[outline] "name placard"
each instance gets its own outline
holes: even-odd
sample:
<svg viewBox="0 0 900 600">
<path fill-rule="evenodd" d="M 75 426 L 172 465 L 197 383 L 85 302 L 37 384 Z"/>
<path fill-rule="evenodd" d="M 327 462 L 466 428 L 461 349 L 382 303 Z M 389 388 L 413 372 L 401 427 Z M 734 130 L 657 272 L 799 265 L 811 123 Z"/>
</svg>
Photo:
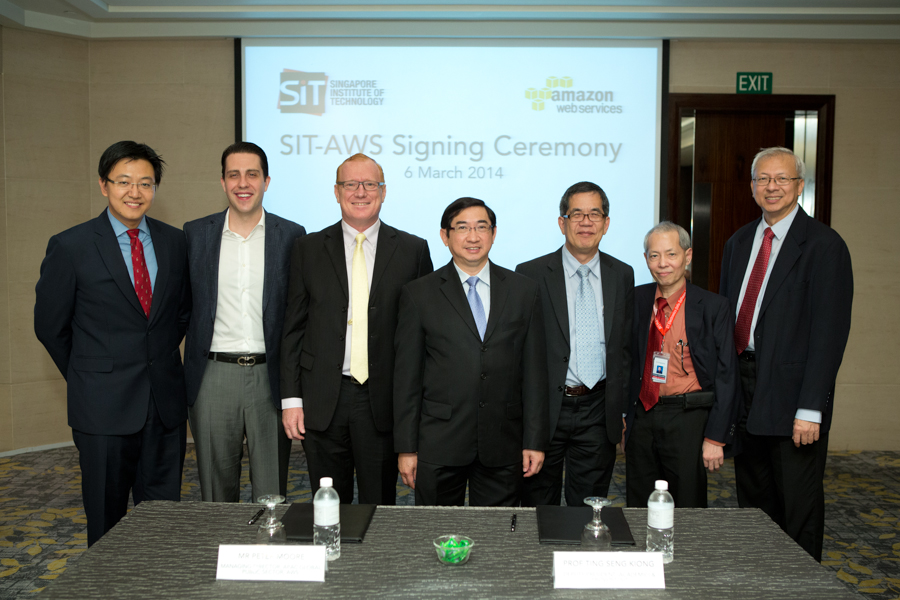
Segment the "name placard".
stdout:
<svg viewBox="0 0 900 600">
<path fill-rule="evenodd" d="M 555 551 L 553 564 L 554 588 L 585 589 L 665 589 L 665 583 L 662 553 L 656 552 L 647 553 L 629 552 L 587 552 Z"/>
<path fill-rule="evenodd" d="M 274 581 L 312 581 L 325 582 L 326 555 L 324 546 L 306 545 L 219 545 L 216 579 L 229 580 Z"/>
</svg>

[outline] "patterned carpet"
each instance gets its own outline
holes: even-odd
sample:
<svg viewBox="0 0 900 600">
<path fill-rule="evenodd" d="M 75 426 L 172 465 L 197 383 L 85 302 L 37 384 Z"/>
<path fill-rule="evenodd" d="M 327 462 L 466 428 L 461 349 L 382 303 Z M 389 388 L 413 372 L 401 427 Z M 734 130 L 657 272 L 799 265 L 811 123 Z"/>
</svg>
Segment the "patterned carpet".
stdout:
<svg viewBox="0 0 900 600">
<path fill-rule="evenodd" d="M 59 576 L 86 550 L 85 520 L 80 498 L 80 471 L 74 446 L 0 458 L 0 598 L 29 598 L 40 592 L 49 581 Z M 900 600 L 900 452 L 829 452 L 826 480 L 826 532 L 824 565 L 834 571 L 836 577 L 863 597 L 880 600 Z M 297 444 L 293 453 L 289 474 L 288 502 L 311 502 L 305 455 Z M 709 481 L 709 502 L 711 507 L 736 507 L 733 463 L 729 459 L 721 472 Z M 189 444 L 182 490 L 183 500 L 200 500 L 194 447 Z M 624 505 L 624 457 L 617 462 L 610 494 L 616 506 Z M 405 486 L 398 484 L 398 504 L 413 504 L 413 497 Z M 249 477 L 244 460 L 242 501 L 250 501 Z"/>
</svg>

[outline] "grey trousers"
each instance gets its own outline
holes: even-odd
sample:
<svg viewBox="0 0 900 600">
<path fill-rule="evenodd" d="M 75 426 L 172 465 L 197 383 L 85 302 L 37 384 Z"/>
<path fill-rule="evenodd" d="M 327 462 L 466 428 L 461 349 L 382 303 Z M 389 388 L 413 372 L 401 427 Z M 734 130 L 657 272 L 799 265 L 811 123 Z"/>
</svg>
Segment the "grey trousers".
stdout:
<svg viewBox="0 0 900 600">
<path fill-rule="evenodd" d="M 196 401 L 189 409 L 189 418 L 196 449 L 202 501 L 238 502 L 240 498 L 240 480 L 244 437 L 247 442 L 253 501 L 266 494 L 285 494 L 291 441 L 286 437 L 281 421 L 281 411 L 276 409 L 272 400 L 266 365 L 245 366 L 209 360 Z"/>
</svg>

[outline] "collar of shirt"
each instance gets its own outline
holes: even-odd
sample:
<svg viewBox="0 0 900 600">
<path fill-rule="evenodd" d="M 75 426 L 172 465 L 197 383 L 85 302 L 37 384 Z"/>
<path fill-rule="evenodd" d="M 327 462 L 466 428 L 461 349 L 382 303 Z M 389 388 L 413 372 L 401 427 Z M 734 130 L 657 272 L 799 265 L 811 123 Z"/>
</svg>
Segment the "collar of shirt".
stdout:
<svg viewBox="0 0 900 600">
<path fill-rule="evenodd" d="M 475 276 L 490 289 L 490 261 L 488 261 L 480 272 Z M 472 276 L 465 272 L 453 261 L 453 265 L 457 272 L 463 285 Z"/>
<path fill-rule="evenodd" d="M 230 229 L 229 225 L 230 219 L 230 206 L 226 211 L 223 229 L 223 235 L 231 235 L 241 239 L 250 239 L 260 230 L 264 232 L 265 228 L 266 212 L 264 209 L 259 221 L 254 227 L 246 238 L 244 238 Z"/>
<path fill-rule="evenodd" d="M 359 233 L 363 233 L 366 237 L 363 243 L 364 250 L 368 249 L 369 251 L 374 252 L 377 247 L 377 241 L 381 223 L 379 218 L 371 227 L 361 232 L 358 231 L 342 220 L 341 225 L 346 255 L 351 257 L 356 245 L 356 237 Z"/>
<path fill-rule="evenodd" d="M 577 270 L 581 264 L 564 245 L 562 248 L 562 261 L 565 274 L 569 278 L 575 277 Z M 586 264 L 593 275 L 599 279 L 600 275 L 599 270 L 600 265 L 599 250 L 590 261 Z"/>
<path fill-rule="evenodd" d="M 782 241 L 786 235 L 791 226 L 793 221 L 798 213 L 799 209 L 799 202 L 789 214 L 774 225 L 769 226 L 764 217 L 761 220 L 755 235 L 761 239 L 766 228 L 771 227 L 774 235 L 777 240 Z"/>
<path fill-rule="evenodd" d="M 127 234 L 129 228 L 111 214 L 107 207 L 107 213 L 116 237 L 120 237 Z M 146 220 L 146 217 L 143 216 L 137 228 L 140 231 L 139 238 L 143 244 L 147 240 L 145 239 L 150 237 L 149 227 Z"/>
<path fill-rule="evenodd" d="M 686 280 L 679 289 L 666 297 L 669 308 L 674 308 L 674 306 L 677 302 L 681 295 L 686 289 Z M 654 300 L 662 297 L 662 295 L 658 285 L 657 284 L 656 292 L 654 298 Z M 654 306 L 657 304 L 654 301 Z M 655 314 L 655 307 L 654 312 Z"/>
</svg>

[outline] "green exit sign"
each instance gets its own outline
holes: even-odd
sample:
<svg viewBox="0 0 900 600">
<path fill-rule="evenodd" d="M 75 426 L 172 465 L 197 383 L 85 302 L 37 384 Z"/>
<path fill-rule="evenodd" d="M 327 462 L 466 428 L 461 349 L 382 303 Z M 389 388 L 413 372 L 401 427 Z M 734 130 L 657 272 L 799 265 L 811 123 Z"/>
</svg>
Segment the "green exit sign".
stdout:
<svg viewBox="0 0 900 600">
<path fill-rule="evenodd" d="M 737 94 L 771 94 L 773 77 L 771 73 L 737 72 L 736 91 Z"/>
</svg>

